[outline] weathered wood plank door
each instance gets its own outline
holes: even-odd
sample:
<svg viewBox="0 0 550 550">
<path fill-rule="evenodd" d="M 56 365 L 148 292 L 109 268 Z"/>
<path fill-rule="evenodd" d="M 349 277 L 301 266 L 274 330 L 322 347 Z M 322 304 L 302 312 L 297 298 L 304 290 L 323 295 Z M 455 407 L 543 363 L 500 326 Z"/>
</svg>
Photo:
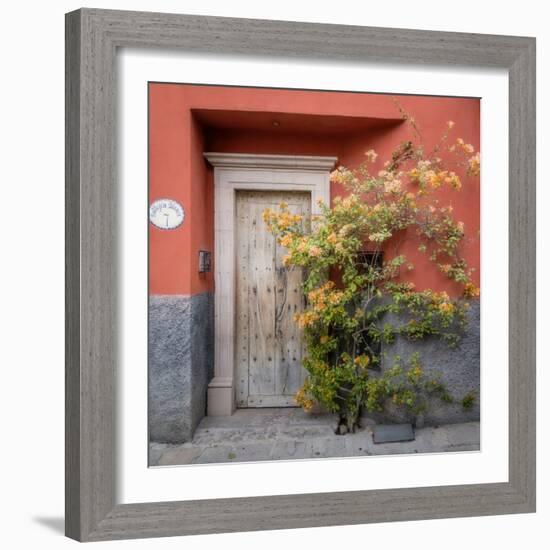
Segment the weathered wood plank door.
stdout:
<svg viewBox="0 0 550 550">
<path fill-rule="evenodd" d="M 288 204 L 290 212 L 308 217 L 311 210 L 311 197 L 309 193 L 299 192 L 279 192 L 243 191 L 237 194 L 237 233 L 236 262 L 237 276 L 236 311 L 237 315 L 236 338 L 237 382 L 237 406 L 242 407 L 275 407 L 296 406 L 294 395 L 304 381 L 306 372 L 301 365 L 303 348 L 299 329 L 293 317 L 305 307 L 301 289 L 302 273 L 299 268 L 288 269 L 283 266 L 282 259 L 287 251 L 277 243 L 275 238 L 268 230 L 262 218 L 263 211 L 267 208 L 277 208 L 282 201 Z"/>
</svg>

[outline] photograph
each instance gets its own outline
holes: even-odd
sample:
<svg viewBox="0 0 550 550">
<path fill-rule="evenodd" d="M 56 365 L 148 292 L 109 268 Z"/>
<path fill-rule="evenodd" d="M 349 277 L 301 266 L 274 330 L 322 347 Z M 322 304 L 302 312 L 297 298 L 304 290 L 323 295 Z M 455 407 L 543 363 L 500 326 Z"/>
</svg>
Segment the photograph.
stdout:
<svg viewBox="0 0 550 550">
<path fill-rule="evenodd" d="M 148 467 L 480 451 L 480 233 L 480 98 L 196 84 L 152 81 L 148 83 L 148 217 L 148 297 Z"/>
<path fill-rule="evenodd" d="M 109 543 L 109 548 L 211 550 L 339 549 L 344 545 L 413 550 L 542 549 L 550 523 L 550 477 L 544 469 L 550 455 L 550 399 L 545 399 L 544 365 L 550 361 L 547 271 L 550 265 L 549 173 L 544 154 L 550 145 L 545 98 L 550 96 L 550 40 L 542 3 L 531 0 L 496 12 L 493 4 L 470 0 L 444 6 L 435 0 L 384 3 L 217 0 L 110 0 L 83 7 L 77 0 L 49 3 L 34 1 L 5 4 L 3 39 L 4 237 L 3 412 L 3 548 L 63 550 L 87 543 Z"/>
</svg>

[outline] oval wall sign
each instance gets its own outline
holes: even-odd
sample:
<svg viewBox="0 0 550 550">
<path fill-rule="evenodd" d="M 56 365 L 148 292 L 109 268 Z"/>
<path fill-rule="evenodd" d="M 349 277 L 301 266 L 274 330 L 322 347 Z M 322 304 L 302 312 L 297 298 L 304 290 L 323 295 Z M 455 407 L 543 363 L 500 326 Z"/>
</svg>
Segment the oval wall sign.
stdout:
<svg viewBox="0 0 550 550">
<path fill-rule="evenodd" d="M 150 221 L 152 224 L 161 229 L 175 229 L 183 223 L 185 216 L 184 208 L 177 202 L 171 199 L 160 199 L 155 201 L 151 204 L 149 213 Z"/>
</svg>

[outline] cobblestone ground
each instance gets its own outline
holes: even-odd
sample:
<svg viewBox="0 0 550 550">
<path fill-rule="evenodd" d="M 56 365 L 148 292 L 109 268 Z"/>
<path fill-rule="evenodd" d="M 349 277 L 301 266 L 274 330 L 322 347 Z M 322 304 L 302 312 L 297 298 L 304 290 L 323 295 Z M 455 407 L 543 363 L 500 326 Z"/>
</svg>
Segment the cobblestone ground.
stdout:
<svg viewBox="0 0 550 550">
<path fill-rule="evenodd" d="M 151 466 L 165 466 L 174 465 L 305 459 L 442 452 L 479 451 L 480 435 L 479 422 L 424 427 L 415 431 L 415 441 L 378 444 L 373 444 L 372 431 L 374 421 L 363 417 L 361 428 L 355 434 L 335 435 L 337 420 L 333 415 L 315 415 L 306 413 L 299 409 L 289 408 L 285 409 L 239 409 L 230 417 L 205 417 L 198 427 L 191 441 L 181 445 L 151 444 L 149 451 L 149 462 Z"/>
</svg>

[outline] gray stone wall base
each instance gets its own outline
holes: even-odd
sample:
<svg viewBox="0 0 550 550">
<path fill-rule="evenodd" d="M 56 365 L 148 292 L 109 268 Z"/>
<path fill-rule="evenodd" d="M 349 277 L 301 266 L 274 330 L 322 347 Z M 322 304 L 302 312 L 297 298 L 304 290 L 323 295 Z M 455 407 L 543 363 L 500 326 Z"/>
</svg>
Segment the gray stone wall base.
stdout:
<svg viewBox="0 0 550 550">
<path fill-rule="evenodd" d="M 170 443 L 182 443 L 189 440 L 206 411 L 206 391 L 208 383 L 213 375 L 214 357 L 213 296 L 210 292 L 192 296 L 149 296 L 148 396 L 149 442 Z"/>
<path fill-rule="evenodd" d="M 456 402 L 451 404 L 444 403 L 439 398 L 432 398 L 429 403 L 429 408 L 424 417 L 425 423 L 429 425 L 475 421 L 480 420 L 480 305 L 478 300 L 471 300 L 468 315 L 468 323 L 459 345 L 455 348 L 450 348 L 445 342 L 433 337 L 418 341 L 410 341 L 403 337 L 397 337 L 395 343 L 383 347 L 383 351 L 386 355 L 382 363 L 382 370 L 391 367 L 394 356 L 398 355 L 405 360 L 417 351 L 425 373 L 429 376 L 438 375 Z M 394 408 L 390 406 L 384 413 L 370 413 L 364 410 L 363 415 L 371 418 L 378 422 L 396 422 L 411 421 L 411 416 L 404 413 L 402 408 Z M 461 403 L 463 397 L 470 391 L 475 392 L 475 403 L 471 409 L 465 410 Z"/>
<path fill-rule="evenodd" d="M 213 376 L 214 360 L 214 296 L 209 293 L 192 296 L 151 296 L 149 300 L 149 397 L 149 438 L 151 442 L 164 443 L 183 443 L 191 439 L 195 429 L 206 413 L 207 386 Z M 399 336 L 393 345 L 384 347 L 385 358 L 381 370 L 391 367 L 393 356 L 398 355 L 405 359 L 418 350 L 425 373 L 429 376 L 438 375 L 456 401 L 452 404 L 443 403 L 437 398 L 431 400 L 424 420 L 427 425 L 476 421 L 480 419 L 480 309 L 478 301 L 472 301 L 468 316 L 468 326 L 457 348 L 449 348 L 445 342 L 432 338 L 412 342 Z M 400 409 L 390 407 L 383 413 L 362 412 L 377 422 L 407 422 L 412 420 L 411 415 Z M 474 406 L 469 410 L 464 410 L 460 402 L 469 391 L 474 391 L 476 396 Z"/>
</svg>

